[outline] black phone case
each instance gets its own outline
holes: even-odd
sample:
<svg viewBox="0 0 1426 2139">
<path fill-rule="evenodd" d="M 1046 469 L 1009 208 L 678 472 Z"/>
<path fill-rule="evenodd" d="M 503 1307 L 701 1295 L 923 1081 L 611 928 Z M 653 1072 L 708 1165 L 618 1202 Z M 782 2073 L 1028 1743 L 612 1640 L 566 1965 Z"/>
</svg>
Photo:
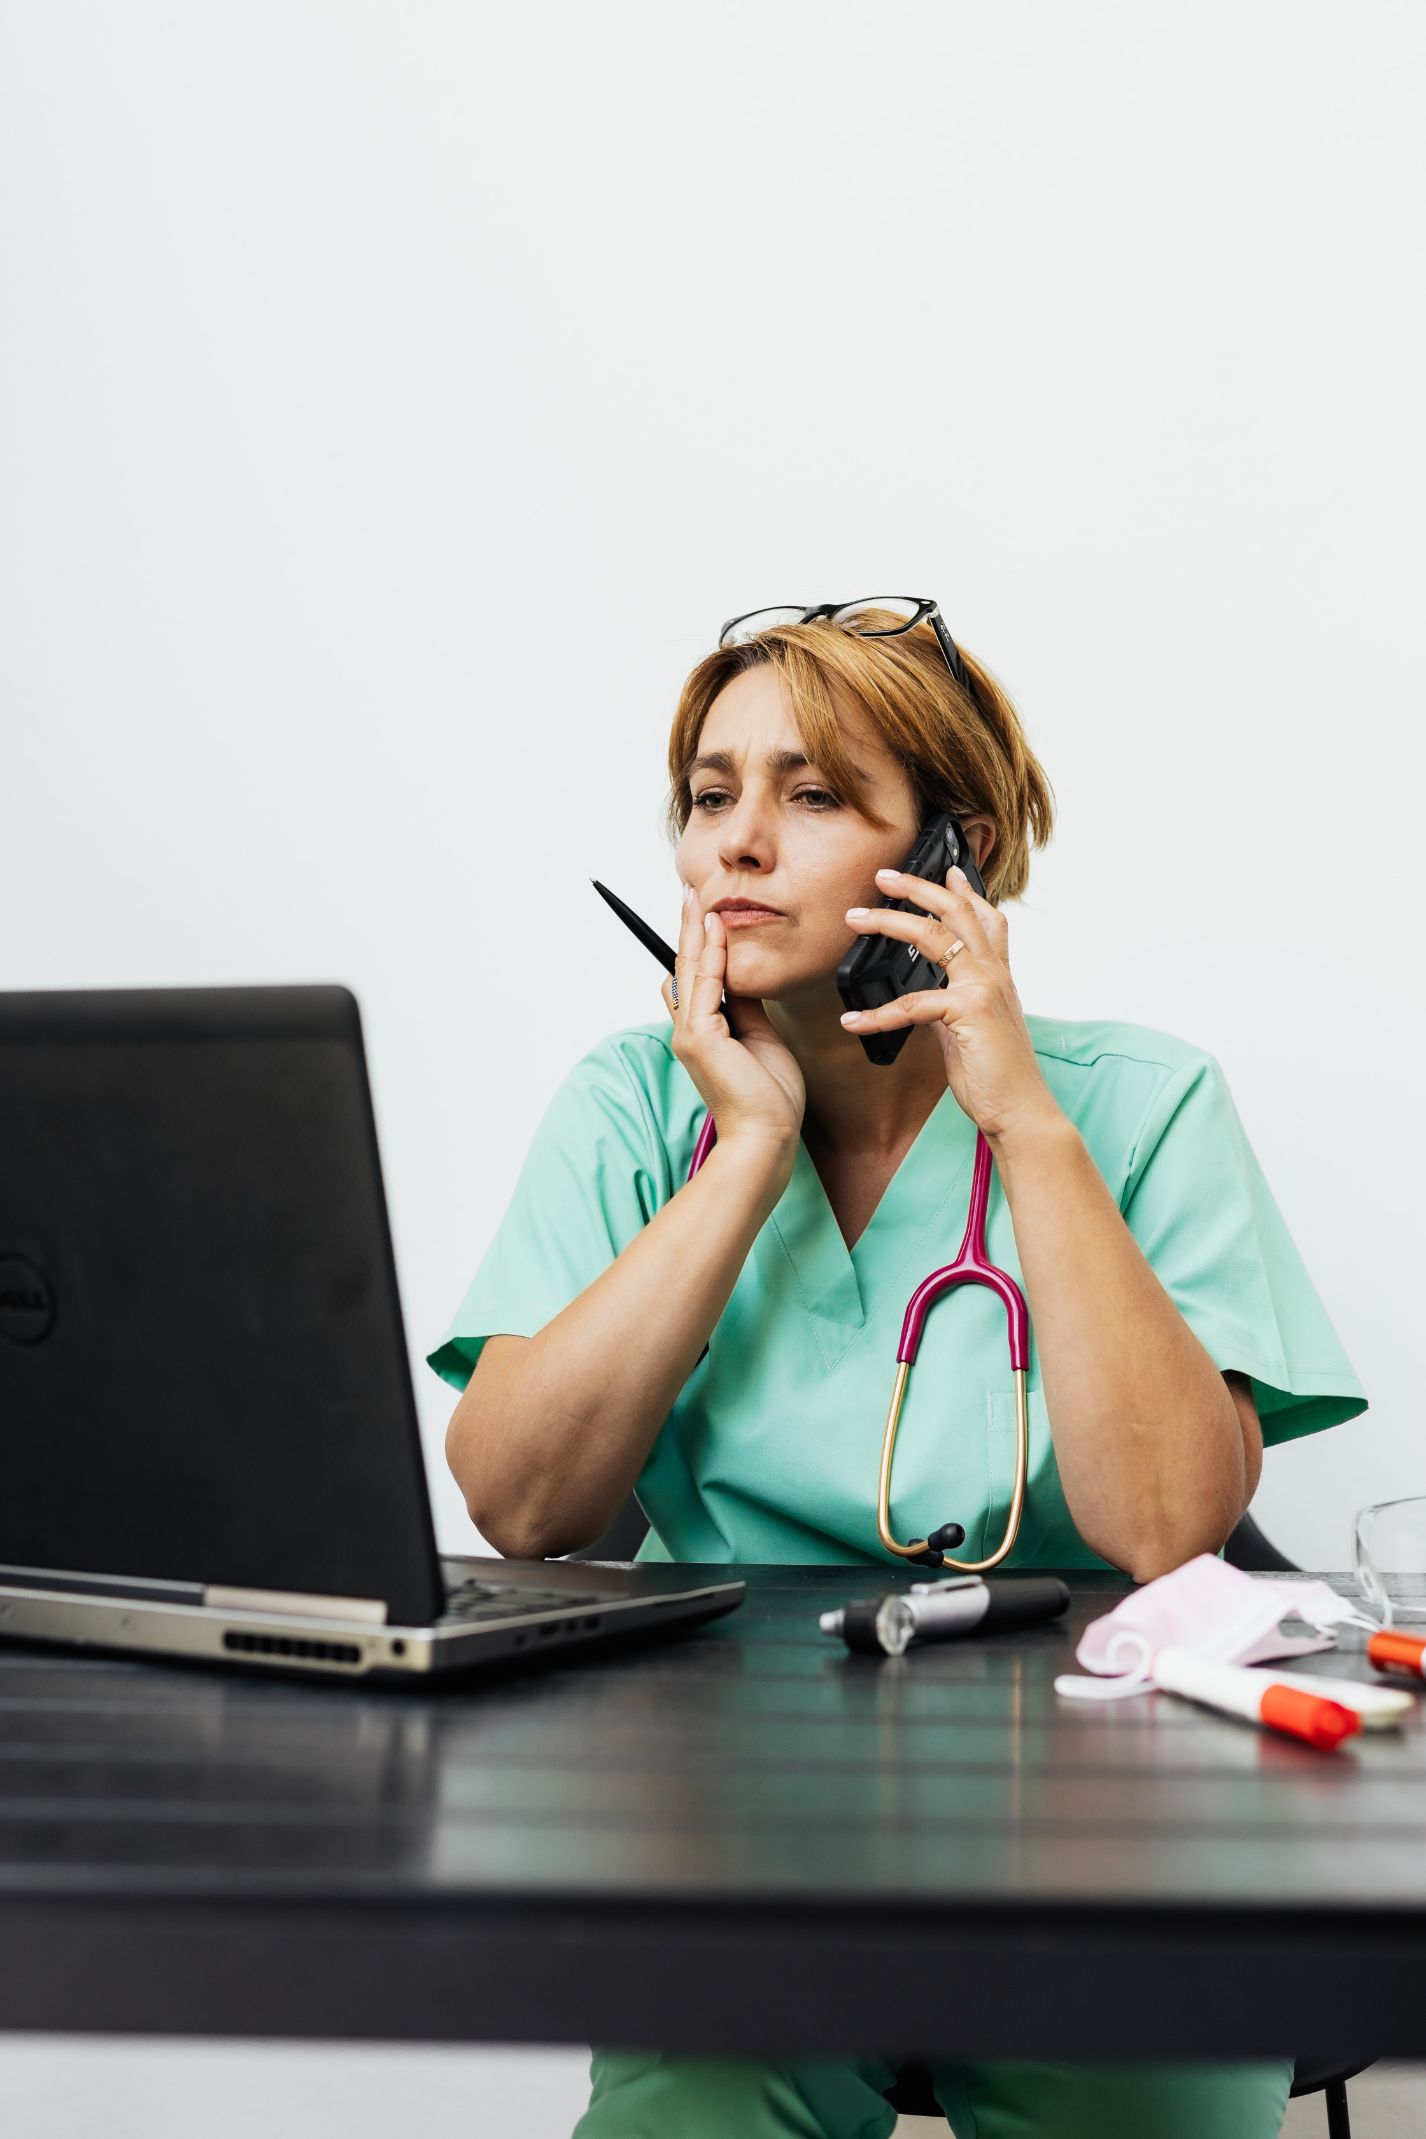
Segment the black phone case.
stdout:
<svg viewBox="0 0 1426 2139">
<path fill-rule="evenodd" d="M 915 946 L 877 933 L 859 937 L 837 966 L 837 989 L 847 1009 L 868 1010 L 877 1008 L 906 994 L 947 985 L 947 970 L 927 959 Z M 943 885 L 952 866 L 961 866 L 973 891 L 984 898 L 984 885 L 960 826 L 949 813 L 941 812 L 926 821 L 901 871 Z M 888 1032 L 857 1036 L 870 1062 L 884 1067 L 894 1062 L 913 1029 L 910 1025 Z M 891 910 L 925 914 L 927 910 L 908 898 L 882 898 L 879 903 Z"/>
</svg>

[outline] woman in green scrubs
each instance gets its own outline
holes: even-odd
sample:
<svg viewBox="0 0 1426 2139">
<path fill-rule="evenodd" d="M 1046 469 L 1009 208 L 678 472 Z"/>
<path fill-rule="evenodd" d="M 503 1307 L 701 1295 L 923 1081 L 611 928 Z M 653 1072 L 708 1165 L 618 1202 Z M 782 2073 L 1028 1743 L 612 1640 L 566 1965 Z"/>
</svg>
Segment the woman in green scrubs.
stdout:
<svg viewBox="0 0 1426 2139">
<path fill-rule="evenodd" d="M 891 637 L 866 636 L 897 617 L 791 622 L 719 648 L 687 680 L 670 737 L 670 821 L 685 898 L 667 1017 L 606 1036 L 573 1067 L 543 1117 L 500 1228 L 429 1364 L 464 1391 L 489 1337 L 543 1338 L 545 1377 L 580 1365 L 551 1328 L 683 1194 L 698 1127 L 711 1107 L 722 1149 L 769 1169 L 765 1211 L 728 1291 L 642 1256 L 646 1296 L 625 1284 L 576 1334 L 647 1365 L 678 1300 L 691 1370 L 645 1447 L 619 1452 L 651 1525 L 640 1559 L 894 1565 L 876 1537 L 875 1475 L 905 1306 L 924 1275 L 950 1260 L 963 1234 L 977 1129 L 993 1151 L 987 1254 L 1021 1284 L 1031 1312 L 1029 1494 L 1008 1567 L 1113 1567 L 1144 1581 L 1223 1541 L 1253 1495 L 1263 1447 L 1356 1417 L 1366 1401 L 1248 1143 L 1218 1061 L 1194 1044 L 1138 1025 L 1025 1015 L 1011 979 L 1005 914 L 1052 822 L 1050 789 L 995 678 L 961 650 L 963 685 L 925 622 Z M 961 1286 L 930 1312 L 900 1418 L 891 1527 L 904 1540 L 954 1519 L 967 1534 L 955 1557 L 984 1559 L 1002 1537 L 1013 1471 L 1015 1408 L 1003 1305 L 984 1288 Z M 931 2067 L 957 2139 L 1031 2134 L 1262 2139 L 1279 2130 L 1291 2068 L 1281 2060 L 1176 2067 L 959 2061 Z M 878 2060 L 706 2060 L 596 2049 L 591 2102 L 576 2139 L 645 2133 L 861 2136 L 891 2131 Z M 845 1025 L 834 972 L 856 931 L 912 941 L 947 968 L 947 983 Z M 961 823 L 987 891 L 889 876 L 937 809 Z M 856 1033 L 907 1028 L 896 1063 L 871 1065 Z M 604 1525 L 570 1507 L 552 1552 L 590 1541 Z M 728 922 L 712 910 L 728 899 L 765 902 L 766 919 Z M 924 921 L 876 902 L 906 896 L 929 912 Z M 459 1408 L 448 1446 L 462 1476 Z"/>
</svg>

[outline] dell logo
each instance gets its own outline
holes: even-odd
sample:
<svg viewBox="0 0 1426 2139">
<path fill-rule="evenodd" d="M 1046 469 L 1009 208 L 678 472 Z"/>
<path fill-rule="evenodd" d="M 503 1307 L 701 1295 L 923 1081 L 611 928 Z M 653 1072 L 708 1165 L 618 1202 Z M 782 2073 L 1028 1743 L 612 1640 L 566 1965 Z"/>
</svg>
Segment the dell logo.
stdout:
<svg viewBox="0 0 1426 2139">
<path fill-rule="evenodd" d="M 48 1277 L 38 1266 L 24 1256 L 0 1250 L 0 1340 L 19 1345 L 36 1345 L 49 1335 L 55 1321 L 55 1296 Z"/>
</svg>

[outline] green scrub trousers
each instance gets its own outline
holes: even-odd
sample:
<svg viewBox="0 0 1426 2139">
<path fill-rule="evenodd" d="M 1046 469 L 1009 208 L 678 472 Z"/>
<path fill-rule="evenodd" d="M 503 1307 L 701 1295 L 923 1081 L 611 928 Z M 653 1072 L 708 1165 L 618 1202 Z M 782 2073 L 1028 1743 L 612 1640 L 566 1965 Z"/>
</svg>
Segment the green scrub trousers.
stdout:
<svg viewBox="0 0 1426 2139">
<path fill-rule="evenodd" d="M 651 1527 L 638 1559 L 698 1563 L 814 1563 L 886 1568 L 874 1525 L 877 1463 L 906 1304 L 923 1277 L 952 1258 L 964 1232 L 976 1133 L 948 1087 L 897 1170 L 860 1238 L 848 1249 L 804 1143 L 783 1196 L 758 1235 L 708 1346 L 655 1439 L 636 1486 Z M 1252 1151 L 1217 1059 L 1188 1042 L 1144 1026 L 1026 1016 L 1047 1086 L 1085 1141 L 1146 1259 L 1218 1367 L 1249 1376 L 1267 1446 L 1332 1426 L 1363 1413 L 1367 1401 Z M 454 1388 L 463 1390 L 490 1334 L 534 1335 L 594 1281 L 684 1184 L 704 1109 L 663 1019 L 606 1036 L 577 1063 L 548 1103 L 493 1239 L 429 1364 Z M 983 1287 L 958 1287 L 930 1312 L 903 1406 L 896 1458 L 893 1528 L 905 1538 L 952 1518 L 966 1527 L 962 1557 L 984 1558 L 1002 1535 L 1013 1465 L 1014 1401 L 1003 1305 Z M 1291 2066 L 1283 2059 L 1249 2066 L 1077 2066 L 958 2062 L 935 2067 L 942 2102 L 959 2136 L 1040 2133 L 1265 2135 L 1278 2129 Z M 891 2129 L 876 2061 L 775 2062 L 671 2058 L 598 2049 L 582 2139 L 618 2132 L 870 2134 Z M 1080 1538 L 1062 1493 L 1044 1400 L 1032 1308 L 1028 1396 L 1031 1443 L 1026 1512 L 1006 1568 L 1107 1566 Z M 1022 1282 L 1010 1213 L 993 1174 L 986 1231 L 989 1257 Z"/>
<path fill-rule="evenodd" d="M 934 2089 L 956 2139 L 1192 2139 L 1270 2139 L 1279 2132 L 1292 2076 L 1292 2059 L 1216 2065 L 1014 2063 L 929 2060 Z M 890 2066 L 878 2059 L 794 2061 L 676 2057 L 596 2049 L 592 2061 L 592 2098 L 571 2139 L 887 2139 L 897 2120 L 881 2093 L 895 2077 Z"/>
</svg>

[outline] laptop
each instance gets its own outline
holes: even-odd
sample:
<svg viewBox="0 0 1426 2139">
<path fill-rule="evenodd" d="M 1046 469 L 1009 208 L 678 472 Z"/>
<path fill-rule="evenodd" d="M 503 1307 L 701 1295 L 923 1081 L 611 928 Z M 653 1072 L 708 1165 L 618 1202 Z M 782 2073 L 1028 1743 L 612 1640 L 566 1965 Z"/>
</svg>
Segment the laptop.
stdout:
<svg viewBox="0 0 1426 2139">
<path fill-rule="evenodd" d="M 437 1549 L 394 1265 L 357 1001 L 341 985 L 0 992 L 0 1636 L 316 1676 L 409 1681 L 690 1628 L 739 1606 L 746 1584 L 654 1566 L 442 1557 Z"/>
</svg>

